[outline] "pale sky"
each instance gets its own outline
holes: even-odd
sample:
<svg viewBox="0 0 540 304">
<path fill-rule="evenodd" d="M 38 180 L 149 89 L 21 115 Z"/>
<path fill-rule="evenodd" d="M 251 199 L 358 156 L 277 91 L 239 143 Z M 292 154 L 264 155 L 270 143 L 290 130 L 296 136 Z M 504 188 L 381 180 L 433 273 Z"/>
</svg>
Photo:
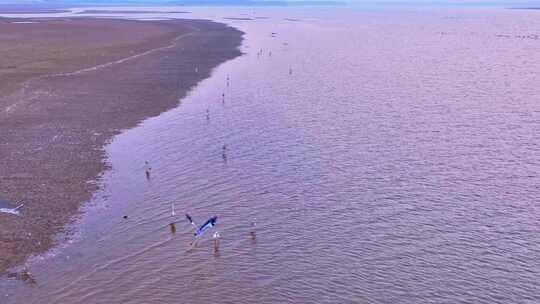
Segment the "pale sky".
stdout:
<svg viewBox="0 0 540 304">
<path fill-rule="evenodd" d="M 379 4 L 416 4 L 427 5 L 432 4 L 436 5 L 445 4 L 468 5 L 482 5 L 515 6 L 540 6 L 540 0 L 456 0 L 306 0 L 310 2 L 323 1 L 331 1 L 353 3 L 360 4 L 364 3 L 373 4 L 381 3 Z M 133 3 L 135 4 L 142 3 L 150 5 L 155 4 L 162 4 L 164 3 L 175 4 L 202 2 L 199 0 L 121 0 L 0 0 L 0 4 L 29 4 L 33 3 L 38 4 L 69 4 L 73 5 L 96 4 Z M 234 3 L 251 2 L 263 2 L 266 0 L 202 0 L 205 2 Z M 279 1 L 283 2 L 302 1 L 304 0 L 267 0 L 270 1 Z"/>
</svg>

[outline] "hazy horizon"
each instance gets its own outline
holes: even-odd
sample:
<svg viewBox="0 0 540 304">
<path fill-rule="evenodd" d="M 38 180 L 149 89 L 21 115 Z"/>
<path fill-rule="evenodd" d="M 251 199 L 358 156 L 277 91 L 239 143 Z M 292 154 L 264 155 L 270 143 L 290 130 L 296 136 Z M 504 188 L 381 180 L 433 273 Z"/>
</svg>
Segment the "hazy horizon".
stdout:
<svg viewBox="0 0 540 304">
<path fill-rule="evenodd" d="M 505 0 L 437 0 L 432 1 L 426 0 L 381 0 L 377 1 L 371 0 L 184 0 L 180 1 L 176 0 L 115 0 L 111 1 L 105 0 L 0 0 L 0 5 L 9 6 L 20 6 L 51 7 L 74 6 L 116 6 L 120 5 L 131 6 L 174 5 L 179 6 L 202 5 L 252 5 L 256 6 L 287 5 L 326 5 L 341 4 L 367 6 L 468 6 L 483 6 L 506 7 L 529 7 L 540 6 L 540 0 L 509 1 Z"/>
</svg>

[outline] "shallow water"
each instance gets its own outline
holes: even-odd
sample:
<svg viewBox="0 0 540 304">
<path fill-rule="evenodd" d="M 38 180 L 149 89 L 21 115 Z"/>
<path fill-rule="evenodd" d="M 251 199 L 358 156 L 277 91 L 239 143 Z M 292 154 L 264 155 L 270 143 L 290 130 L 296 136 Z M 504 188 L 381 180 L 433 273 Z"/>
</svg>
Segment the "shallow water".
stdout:
<svg viewBox="0 0 540 304">
<path fill-rule="evenodd" d="M 534 11 L 478 10 L 367 11 L 343 9 L 222 9 L 208 8 L 187 17 L 205 16 L 224 21 L 223 17 L 269 17 L 252 20 L 225 20 L 245 31 L 244 56 L 222 65 L 184 100 L 179 107 L 119 135 L 107 149 L 113 169 L 105 175 L 103 185 L 66 244 L 49 255 L 33 259 L 29 264 L 39 284 L 31 288 L 11 279 L 0 281 L 4 303 L 521 303 L 540 302 L 540 204 L 540 91 L 538 87 L 540 66 L 539 13 Z M 209 233 L 195 248 L 190 249 L 192 230 L 182 213 L 189 212 L 199 223 L 216 214 L 222 243 L 216 254 Z M 145 159 L 152 164 L 151 180 L 146 180 L 143 168 Z M 176 234 L 171 234 L 168 223 L 179 219 Z M 257 223 L 255 241 L 250 235 L 252 221 Z M 222 158 L 222 145 L 227 144 L 227 161 Z M 177 218 L 171 218 L 171 205 L 174 201 Z"/>
<path fill-rule="evenodd" d="M 0 208 L 10 208 L 10 206 L 7 201 L 5 201 L 1 199 L 0 200 Z"/>
</svg>

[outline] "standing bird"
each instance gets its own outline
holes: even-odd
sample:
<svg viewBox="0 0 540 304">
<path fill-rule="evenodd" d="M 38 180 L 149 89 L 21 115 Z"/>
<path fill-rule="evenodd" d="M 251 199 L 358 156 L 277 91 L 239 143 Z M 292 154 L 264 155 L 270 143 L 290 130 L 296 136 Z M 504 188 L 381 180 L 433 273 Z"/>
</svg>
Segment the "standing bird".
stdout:
<svg viewBox="0 0 540 304">
<path fill-rule="evenodd" d="M 255 219 L 251 224 L 251 229 L 250 234 L 253 241 L 257 240 L 256 239 L 256 233 L 255 228 L 256 230 L 256 224 Z"/>
<path fill-rule="evenodd" d="M 186 213 L 185 216 L 188 221 L 189 221 L 191 225 L 195 226 L 195 224 L 192 218 L 189 214 Z"/>
<path fill-rule="evenodd" d="M 226 163 L 227 159 L 227 146 L 225 143 L 222 148 L 222 158 Z"/>
<path fill-rule="evenodd" d="M 145 165 L 144 165 L 146 177 L 148 179 L 150 179 L 151 172 L 151 168 L 148 161 L 145 161 Z"/>
</svg>

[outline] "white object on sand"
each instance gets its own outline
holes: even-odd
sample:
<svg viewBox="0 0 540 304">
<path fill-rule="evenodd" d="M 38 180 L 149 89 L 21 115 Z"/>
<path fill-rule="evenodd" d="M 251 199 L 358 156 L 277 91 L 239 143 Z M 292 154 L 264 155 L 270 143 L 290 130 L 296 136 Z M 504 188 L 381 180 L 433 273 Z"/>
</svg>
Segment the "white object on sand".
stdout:
<svg viewBox="0 0 540 304">
<path fill-rule="evenodd" d="M 19 216 L 20 215 L 20 211 L 19 211 L 24 205 L 25 204 L 21 204 L 15 208 L 0 208 L 0 213 L 6 213 Z"/>
</svg>

